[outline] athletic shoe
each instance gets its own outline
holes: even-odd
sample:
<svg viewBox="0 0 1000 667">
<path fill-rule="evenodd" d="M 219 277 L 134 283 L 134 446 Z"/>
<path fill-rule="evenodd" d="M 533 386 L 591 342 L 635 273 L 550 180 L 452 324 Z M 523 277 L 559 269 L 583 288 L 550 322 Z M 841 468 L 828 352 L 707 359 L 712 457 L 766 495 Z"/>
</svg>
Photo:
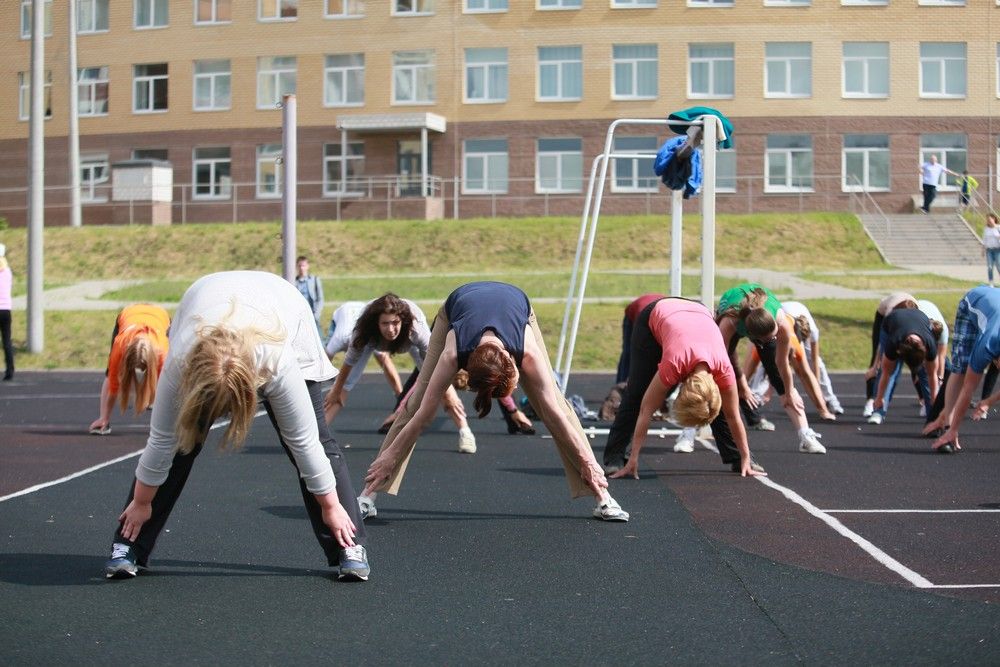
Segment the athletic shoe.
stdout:
<svg viewBox="0 0 1000 667">
<path fill-rule="evenodd" d="M 750 467 L 753 471 L 764 474 L 765 470 L 762 465 L 761 465 L 752 458 L 751 457 L 750 463 Z M 737 461 L 731 463 L 731 468 L 732 472 L 737 473 L 742 473 L 741 461 Z"/>
<path fill-rule="evenodd" d="M 826 448 L 820 443 L 818 439 L 821 435 L 810 429 L 800 436 L 799 449 L 800 453 L 821 454 L 826 454 Z"/>
<path fill-rule="evenodd" d="M 693 453 L 694 449 L 695 429 L 691 429 L 685 428 L 679 436 L 673 448 L 673 451 L 679 453 Z"/>
<path fill-rule="evenodd" d="M 472 454 L 476 452 L 477 449 L 475 437 L 470 428 L 465 427 L 459 430 L 459 438 L 458 451 L 462 453 Z"/>
<path fill-rule="evenodd" d="M 608 500 L 598 505 L 593 512 L 593 517 L 608 521 L 628 522 L 629 518 L 629 514 L 621 508 L 619 504 L 612 497 L 608 496 Z"/>
<path fill-rule="evenodd" d="M 623 465 L 611 464 L 604 464 L 603 468 L 606 475 L 611 475 L 619 471 L 623 468 Z"/>
<path fill-rule="evenodd" d="M 132 546 L 121 543 L 114 543 L 111 556 L 105 565 L 105 574 L 108 579 L 128 578 L 135 577 L 138 571 L 138 567 L 136 557 Z"/>
<path fill-rule="evenodd" d="M 364 495 L 360 495 L 357 500 L 358 500 L 359 509 L 362 521 L 369 518 L 373 518 L 377 516 L 377 509 L 372 498 Z"/>
<path fill-rule="evenodd" d="M 926 406 L 923 404 L 921 404 L 919 412 L 919 417 L 924 418 L 926 418 Z"/>
<path fill-rule="evenodd" d="M 346 547 L 341 550 L 339 560 L 339 566 L 340 568 L 338 578 L 343 581 L 366 581 L 370 574 L 370 569 L 365 548 L 360 545 L 350 547 Z"/>
<path fill-rule="evenodd" d="M 761 431 L 775 431 L 775 425 L 771 422 L 765 418 L 761 418 L 759 422 L 750 426 L 751 429 Z"/>
<path fill-rule="evenodd" d="M 827 401 L 827 406 L 830 411 L 837 415 L 841 415 L 845 414 L 845 410 L 837 400 L 833 399 L 834 400 Z"/>
<path fill-rule="evenodd" d="M 89 429 L 89 434 L 98 435 L 107 435 L 111 433 L 111 427 L 112 426 L 108 425 L 103 427 L 97 427 Z"/>
<path fill-rule="evenodd" d="M 871 414 L 867 419 L 867 423 L 872 424 L 878 425 L 883 423 L 884 417 L 881 412 L 876 411 Z"/>
<path fill-rule="evenodd" d="M 947 443 L 934 450 L 940 454 L 952 454 L 956 451 L 951 443 Z"/>
<path fill-rule="evenodd" d="M 865 417 L 870 417 L 874 410 L 874 399 L 868 399 L 865 404 L 863 409 L 862 416 Z"/>
</svg>

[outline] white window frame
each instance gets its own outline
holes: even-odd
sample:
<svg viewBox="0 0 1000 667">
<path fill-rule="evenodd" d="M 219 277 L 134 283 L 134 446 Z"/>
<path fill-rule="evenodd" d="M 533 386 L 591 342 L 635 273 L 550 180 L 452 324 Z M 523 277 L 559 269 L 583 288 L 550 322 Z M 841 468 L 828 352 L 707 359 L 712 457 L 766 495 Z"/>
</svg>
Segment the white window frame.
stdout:
<svg viewBox="0 0 1000 667">
<path fill-rule="evenodd" d="M 930 136 L 941 136 L 939 135 L 920 135 L 920 147 L 919 164 L 923 164 L 932 153 L 938 157 L 938 162 L 946 168 L 959 173 L 968 166 L 968 135 L 961 133 L 939 133 L 943 135 L 952 136 L 956 135 L 962 137 L 961 146 L 957 143 L 949 146 L 928 146 L 923 143 Z M 943 183 L 937 187 L 939 192 L 956 192 L 960 190 L 958 178 L 946 172 L 942 172 Z M 949 157 L 952 153 L 964 155 L 963 165 L 955 165 L 952 158 L 952 166 L 949 166 Z"/>
<path fill-rule="evenodd" d="M 582 0 L 537 0 L 537 4 L 536 9 L 540 11 L 552 11 L 579 10 L 582 8 Z"/>
<path fill-rule="evenodd" d="M 233 0 L 194 0 L 194 24 L 198 26 L 232 24 L 232 4 Z M 206 20 L 199 20 L 199 7 L 202 2 L 206 2 L 210 3 L 211 11 L 211 18 Z M 229 6 L 229 19 L 219 19 L 219 6 L 220 2 L 226 2 Z"/>
<path fill-rule="evenodd" d="M 470 2 L 473 0 L 463 0 L 463 13 L 472 14 L 495 13 L 505 13 L 509 11 L 509 0 L 477 0 L 484 5 L 480 8 L 470 8 Z M 498 6 L 491 6 L 493 5 L 500 5 Z"/>
<path fill-rule="evenodd" d="M 966 0 L 918 0 L 918 5 L 923 6 L 957 7 L 962 7 L 966 5 Z"/>
<path fill-rule="evenodd" d="M 328 154 L 328 147 L 342 147 L 339 142 L 325 143 L 323 150 L 323 197 L 358 196 L 364 194 L 361 190 L 351 186 L 355 183 L 351 180 L 359 178 L 351 174 L 363 171 L 365 159 L 364 142 L 352 142 L 348 141 L 348 149 L 346 159 L 342 153 L 333 156 Z M 329 179 L 329 166 L 332 162 L 340 165 L 340 172 L 347 176 L 346 182 L 340 179 Z M 360 153 L 352 152 L 357 146 L 361 148 Z M 345 185 L 345 189 L 341 189 L 341 184 Z"/>
<path fill-rule="evenodd" d="M 391 85 L 391 105 L 430 105 L 436 102 L 436 54 L 434 50 L 419 49 L 417 50 L 397 51 L 393 52 L 392 78 Z M 413 97 L 409 99 L 400 99 L 401 90 L 397 82 L 402 77 L 408 78 Z M 399 63 L 397 58 L 416 57 L 416 54 L 422 54 L 427 57 L 425 62 Z M 420 97 L 422 87 L 426 87 L 427 97 Z"/>
<path fill-rule="evenodd" d="M 77 34 L 80 35 L 105 33 L 109 31 L 110 22 L 109 11 L 110 0 L 77 0 Z M 103 6 L 105 19 L 107 26 L 102 28 L 97 27 L 98 6 Z M 91 21 L 89 26 L 84 26 L 85 11 L 85 7 L 91 7 L 90 15 Z"/>
<path fill-rule="evenodd" d="M 537 67 L 536 100 L 540 102 L 574 102 L 583 100 L 583 48 L 579 45 L 567 45 L 563 46 L 538 46 L 536 50 Z M 568 96 L 565 92 L 566 82 L 570 79 L 565 68 L 575 64 L 580 66 L 580 96 Z M 548 48 L 575 48 L 579 50 L 579 59 L 556 59 L 542 60 L 542 49 Z M 542 96 L 542 88 L 543 68 L 554 68 L 556 73 L 557 93 L 551 96 Z"/>
<path fill-rule="evenodd" d="M 463 102 L 467 104 L 490 104 L 507 102 L 509 91 L 509 68 L 508 64 L 509 52 L 505 46 L 495 48 L 465 48 L 464 53 L 465 67 L 463 81 Z M 470 63 L 468 58 L 471 51 L 504 51 L 504 60 L 474 62 Z M 469 76 L 472 70 L 482 70 L 481 74 L 483 79 L 483 95 L 478 97 L 470 97 Z M 491 71 L 501 69 L 502 67 L 506 90 L 502 93 L 495 93 L 490 86 L 491 76 Z"/>
<path fill-rule="evenodd" d="M 778 99 L 803 99 L 812 97 L 812 42 L 765 42 L 764 79 L 765 86 L 764 93 L 765 98 Z M 809 80 L 809 92 L 792 92 L 793 69 L 796 63 L 804 63 L 808 64 Z M 767 56 L 767 46 L 792 45 L 804 45 L 808 47 L 809 56 L 798 55 L 794 56 Z M 770 65 L 784 63 L 785 88 L 781 91 L 771 91 L 772 82 L 769 75 Z"/>
<path fill-rule="evenodd" d="M 842 76 L 842 97 L 852 99 L 885 99 L 889 97 L 891 92 L 891 43 L 878 41 L 870 42 L 844 41 L 841 46 L 842 60 L 841 72 Z M 848 56 L 845 52 L 848 44 L 884 44 L 886 49 L 886 56 Z M 852 92 L 847 90 L 847 64 L 856 62 L 862 65 L 865 91 L 860 92 Z M 889 87 L 885 94 L 871 92 L 871 75 L 879 63 L 884 63 Z"/>
<path fill-rule="evenodd" d="M 693 8 L 734 7 L 734 0 L 687 0 L 687 6 Z"/>
<path fill-rule="evenodd" d="M 133 65 L 132 110 L 133 114 L 145 114 L 166 113 L 169 109 L 169 63 L 144 63 L 142 64 Z M 162 80 L 167 87 L 167 96 L 168 102 L 166 107 L 162 109 L 151 108 L 145 109 L 141 109 L 137 107 L 139 97 L 138 90 L 140 85 L 144 85 L 149 88 L 148 97 L 151 107 L 155 104 L 156 97 L 155 92 L 157 82 Z M 143 66 L 150 66 L 153 65 L 163 65 L 167 67 L 167 74 L 144 75 L 140 76 L 136 74 L 136 68 Z"/>
<path fill-rule="evenodd" d="M 735 95 L 735 45 L 731 42 L 719 42 L 715 43 L 689 43 L 688 48 L 688 65 L 687 98 L 692 99 L 733 99 Z M 701 93 L 693 90 L 694 75 L 693 68 L 695 64 L 706 64 L 709 72 L 709 93 Z M 716 83 L 717 67 L 727 65 L 732 69 L 733 89 L 732 93 L 721 93 L 716 91 Z M 717 56 L 691 56 L 691 49 L 698 46 L 728 46 L 731 51 L 729 57 Z"/>
<path fill-rule="evenodd" d="M 891 188 L 891 152 L 889 146 L 881 147 L 849 147 L 845 145 L 842 148 L 841 180 L 842 184 L 842 192 L 889 192 Z M 870 182 L 871 160 L 872 156 L 878 154 L 885 155 L 889 161 L 889 184 L 885 186 L 872 186 Z M 848 158 L 851 154 L 863 156 L 863 181 L 860 185 L 848 183 L 847 162 Z"/>
<path fill-rule="evenodd" d="M 258 0 L 257 21 L 264 23 L 276 23 L 297 21 L 299 8 L 299 0 Z M 289 4 L 294 10 L 294 15 L 284 16 L 283 12 L 285 4 Z M 273 14 L 265 15 L 265 4 L 273 4 Z"/>
<path fill-rule="evenodd" d="M 611 0 L 611 9 L 639 9 L 656 8 L 659 0 Z"/>
<path fill-rule="evenodd" d="M 31 97 L 30 93 L 31 85 L 31 71 L 18 72 L 18 119 L 21 121 L 26 121 L 30 119 L 30 111 Z M 43 103 L 45 107 L 45 120 L 52 119 L 52 114 L 51 92 L 52 88 L 52 74 L 51 70 L 45 70 L 43 77 Z"/>
<path fill-rule="evenodd" d="M 333 19 L 337 20 L 346 19 L 356 19 L 365 17 L 365 0 L 324 0 L 324 17 L 328 19 Z M 333 2 L 341 2 L 340 11 L 331 11 L 331 7 Z"/>
<path fill-rule="evenodd" d="M 327 54 L 324 58 L 323 105 L 328 108 L 339 107 L 356 107 L 365 105 L 365 53 L 343 53 L 341 54 Z M 342 95 L 341 99 L 332 99 L 332 92 L 334 88 L 331 83 L 331 77 L 338 77 L 340 80 Z M 348 91 L 353 90 L 358 80 L 360 76 L 360 99 L 356 101 L 348 101 L 351 97 Z M 345 65 L 330 65 L 330 59 L 336 57 L 346 57 L 355 61 Z"/>
<path fill-rule="evenodd" d="M 764 0 L 764 7 L 807 7 L 811 5 L 811 0 Z"/>
<path fill-rule="evenodd" d="M 33 8 L 33 0 L 21 0 L 20 25 L 20 35 L 22 39 L 31 39 Z M 45 0 L 43 11 L 44 19 L 44 37 L 51 37 L 52 33 L 52 0 Z"/>
<path fill-rule="evenodd" d="M 191 195 L 193 200 L 214 201 L 221 201 L 231 199 L 233 186 L 232 179 L 232 157 L 231 148 L 223 146 L 205 146 L 192 148 L 192 186 Z M 198 175 L 198 168 L 201 164 L 209 166 L 210 173 L 209 186 L 213 192 L 206 194 L 198 194 L 199 185 L 197 181 Z M 223 147 L 231 151 L 228 158 L 197 158 L 198 150 L 222 149 Z M 229 183 L 223 182 L 217 172 L 217 167 L 222 164 L 229 164 Z"/>
<path fill-rule="evenodd" d="M 803 193 L 814 192 L 815 175 L 814 150 L 811 143 L 809 148 L 765 148 L 765 160 L 764 171 L 765 185 L 764 192 L 769 193 L 783 194 L 792 193 Z M 813 165 L 808 178 L 814 184 L 809 186 L 796 186 L 791 183 L 795 179 L 794 168 L 796 155 L 809 154 Z M 785 157 L 785 170 L 784 183 L 779 185 L 772 185 L 770 172 L 771 160 L 778 155 Z"/>
<path fill-rule="evenodd" d="M 163 29 L 169 27 L 169 0 L 133 0 L 133 27 L 137 30 L 150 30 Z M 147 25 L 139 25 L 139 8 L 140 4 L 146 4 L 149 8 L 150 23 Z M 156 24 L 156 7 L 162 3 L 166 8 L 165 24 Z"/>
<path fill-rule="evenodd" d="M 889 4 L 889 0 L 841 0 L 841 6 L 886 6 Z"/>
<path fill-rule="evenodd" d="M 110 95 L 109 66 L 99 66 L 97 67 L 84 67 L 78 68 L 77 84 L 78 106 L 78 117 L 96 117 L 108 115 Z M 93 112 L 98 98 L 97 89 L 100 85 L 105 85 L 105 110 L 101 112 Z M 98 78 L 90 79 L 83 79 L 83 73 L 87 70 L 98 70 Z M 87 112 L 83 111 L 82 97 L 88 98 L 91 111 Z"/>
<path fill-rule="evenodd" d="M 406 17 L 425 16 L 429 16 L 435 14 L 434 0 L 392 0 L 392 16 Z M 409 4 L 409 8 L 400 8 L 403 3 Z"/>
<path fill-rule="evenodd" d="M 260 199 L 279 199 L 282 195 L 282 181 L 283 175 L 282 164 L 282 144 L 264 144 L 256 146 L 256 161 L 255 198 Z M 275 179 L 272 186 L 268 186 L 263 179 L 264 168 L 273 165 Z"/>
<path fill-rule="evenodd" d="M 509 190 L 509 142 L 506 151 L 468 150 L 468 141 L 480 141 L 485 139 L 463 140 L 462 147 L 463 154 L 462 161 L 462 194 L 473 195 L 507 194 Z M 505 162 L 505 171 L 502 188 L 492 188 L 491 183 L 497 179 L 491 178 L 491 158 L 502 158 Z M 469 186 L 468 168 L 470 160 L 478 160 L 482 162 L 482 180 L 483 186 L 479 188 L 473 188 Z"/>
<path fill-rule="evenodd" d="M 659 191 L 659 178 L 653 173 L 653 166 L 660 141 L 654 136 L 644 137 L 621 136 L 614 139 L 613 153 L 629 153 L 650 152 L 650 158 L 613 158 L 610 171 L 611 193 L 654 193 Z M 645 140 L 649 143 L 650 148 L 637 149 L 621 147 L 620 140 L 639 139 Z M 630 185 L 619 185 L 620 176 L 618 172 L 619 165 L 629 163 L 631 167 Z M 648 184 L 643 186 L 643 182 Z"/>
<path fill-rule="evenodd" d="M 110 181 L 110 164 L 107 154 L 101 155 L 85 155 L 80 157 L 80 201 L 87 204 L 104 203 L 108 201 L 107 194 L 98 195 L 98 186 Z M 95 177 L 99 169 L 101 176 Z"/>
<path fill-rule="evenodd" d="M 551 150 L 541 151 L 540 146 L 540 141 L 557 138 L 548 137 L 536 139 L 535 182 L 535 194 L 577 194 L 583 192 L 583 176 L 582 165 L 583 159 L 582 140 L 577 138 L 566 138 L 580 141 L 580 150 L 561 150 L 555 151 Z M 557 170 L 557 186 L 553 188 L 547 188 L 542 185 L 541 178 L 541 164 L 543 158 L 555 158 Z M 563 174 L 566 167 L 565 159 L 579 155 L 581 169 L 578 178 L 579 186 L 575 188 L 566 186 L 566 181 L 574 177 Z"/>
<path fill-rule="evenodd" d="M 649 100 L 658 98 L 659 69 L 658 64 L 659 51 L 656 43 L 647 43 L 645 44 L 612 44 L 612 53 L 611 98 L 615 100 Z M 640 63 L 653 63 L 655 71 L 654 82 L 654 90 L 649 94 L 640 94 L 638 91 L 640 83 L 639 77 Z M 643 56 L 615 57 L 615 48 L 620 46 L 624 47 L 633 46 L 653 47 L 653 57 Z M 618 65 L 627 65 L 630 71 L 631 85 L 631 94 L 620 94 L 616 93 L 618 81 Z"/>
<path fill-rule="evenodd" d="M 964 42 L 920 42 L 921 51 L 919 67 L 919 82 L 920 98 L 925 99 L 965 99 L 968 94 L 968 44 Z M 948 89 L 947 71 L 949 62 L 962 62 L 965 81 L 964 91 L 960 94 L 944 92 Z M 939 44 L 957 44 L 963 46 L 964 54 L 961 58 L 951 56 L 923 56 L 922 51 L 924 45 L 937 45 Z M 931 66 L 936 63 L 939 70 L 942 90 L 931 92 L 925 91 L 924 71 L 925 65 Z"/>
<path fill-rule="evenodd" d="M 284 94 L 289 94 L 283 92 L 283 85 L 288 83 L 287 77 L 291 75 L 291 94 L 295 93 L 297 89 L 297 56 L 258 56 L 257 61 L 257 75 L 256 108 L 260 110 L 273 110 L 279 108 Z M 269 79 L 273 84 L 273 90 L 276 99 L 262 100 L 263 91 L 265 87 L 261 84 Z M 274 69 L 262 69 L 265 60 L 272 61 L 279 58 L 289 58 L 293 61 L 292 65 L 281 65 L 269 64 Z"/>
<path fill-rule="evenodd" d="M 202 112 L 230 110 L 232 105 L 232 76 L 231 61 L 227 59 L 205 59 L 194 61 L 192 65 L 192 107 L 194 111 Z M 208 80 L 210 102 L 208 106 L 198 106 L 198 83 L 202 80 Z M 229 83 L 229 90 L 228 99 L 225 104 L 218 104 L 218 87 L 221 79 L 227 79 Z M 199 63 L 225 63 L 227 67 L 226 71 L 197 72 Z"/>
</svg>

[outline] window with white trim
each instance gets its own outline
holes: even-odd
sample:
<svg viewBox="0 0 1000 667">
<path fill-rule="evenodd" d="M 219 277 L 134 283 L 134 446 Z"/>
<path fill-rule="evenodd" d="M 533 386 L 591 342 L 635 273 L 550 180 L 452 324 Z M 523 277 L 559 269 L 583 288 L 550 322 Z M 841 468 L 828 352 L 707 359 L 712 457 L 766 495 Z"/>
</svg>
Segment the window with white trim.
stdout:
<svg viewBox="0 0 1000 667">
<path fill-rule="evenodd" d="M 78 104 L 78 113 L 79 117 L 103 116 L 108 114 L 109 96 L 109 89 L 108 66 L 100 67 L 79 68 L 77 82 Z"/>
<path fill-rule="evenodd" d="M 193 198 L 205 200 L 215 199 L 217 200 L 230 198 L 232 188 L 230 147 L 203 147 L 193 149 Z"/>
<path fill-rule="evenodd" d="M 960 174 L 967 169 L 968 149 L 968 140 L 966 134 L 952 133 L 921 134 L 920 143 L 920 163 L 927 162 L 932 154 L 937 156 L 938 162 L 947 169 Z M 938 187 L 939 191 L 959 191 L 958 177 L 944 171 L 943 176 L 943 184 Z"/>
<path fill-rule="evenodd" d="M 611 8 L 642 8 L 657 7 L 657 0 L 612 0 Z"/>
<path fill-rule="evenodd" d="M 765 156 L 765 169 L 766 177 L 765 192 L 775 193 L 790 192 L 810 192 L 813 188 L 813 152 L 811 135 L 802 134 L 772 134 L 767 136 L 767 146 Z"/>
<path fill-rule="evenodd" d="M 31 39 L 33 8 L 33 0 L 21 0 L 20 23 L 20 33 L 22 38 L 27 39 Z M 43 12 L 44 14 L 44 37 L 50 37 L 52 34 L 52 0 L 44 0 Z"/>
<path fill-rule="evenodd" d="M 733 43 L 693 43 L 688 46 L 689 61 L 688 98 L 719 99 L 730 99 L 734 97 L 735 85 L 735 63 Z"/>
<path fill-rule="evenodd" d="M 29 120 L 30 116 L 31 92 L 31 72 L 18 72 L 18 98 L 19 120 Z M 52 74 L 50 70 L 46 70 L 43 77 L 43 96 L 44 118 L 48 119 L 52 117 L 52 99 L 51 95 L 52 81 Z"/>
<path fill-rule="evenodd" d="M 770 42 L 765 44 L 765 98 L 802 98 L 811 96 L 811 84 L 812 44 L 808 42 Z"/>
<path fill-rule="evenodd" d="M 168 110 L 168 63 L 159 63 L 155 64 L 133 65 L 133 113 L 146 113 L 163 112 Z"/>
<path fill-rule="evenodd" d="M 414 16 L 429 15 L 434 13 L 434 0 L 394 0 L 392 14 L 396 16 Z"/>
<path fill-rule="evenodd" d="M 724 149 L 719 148 L 716 153 L 716 193 L 735 193 L 737 190 L 737 165 L 736 152 L 734 148 Z"/>
<path fill-rule="evenodd" d="M 538 99 L 542 101 L 577 101 L 582 99 L 583 92 L 582 55 L 582 46 L 560 46 L 558 47 L 538 47 Z"/>
<path fill-rule="evenodd" d="M 788 7 L 811 6 L 811 0 L 764 0 L 764 6 L 769 7 Z"/>
<path fill-rule="evenodd" d="M 359 106 L 363 105 L 365 100 L 365 56 L 362 52 L 353 54 L 334 54 L 325 56 L 324 81 L 324 105 L 328 107 Z"/>
<path fill-rule="evenodd" d="M 966 42 L 920 42 L 920 96 L 926 98 L 965 98 L 967 90 Z"/>
<path fill-rule="evenodd" d="M 890 190 L 890 155 L 889 136 L 885 134 L 848 134 L 843 136 L 842 170 L 842 192 L 862 192 L 879 191 L 886 192 Z"/>
<path fill-rule="evenodd" d="M 479 13 L 506 12 L 508 9 L 508 0 L 465 0 L 464 5 L 464 13 Z"/>
<path fill-rule="evenodd" d="M 110 180 L 110 165 L 107 155 L 80 155 L 80 196 L 81 202 L 90 203 L 102 203 L 108 200 L 107 188 L 99 187 Z"/>
<path fill-rule="evenodd" d="M 195 24 L 200 25 L 224 23 L 231 23 L 231 0 L 196 0 L 196 5 Z"/>
<path fill-rule="evenodd" d="M 91 34 L 109 31 L 109 0 L 77 0 L 77 34 Z"/>
<path fill-rule="evenodd" d="M 328 18 L 359 18 L 365 16 L 365 0 L 325 0 L 325 16 Z"/>
<path fill-rule="evenodd" d="M 613 68 L 612 99 L 655 99 L 658 94 L 658 48 L 656 44 L 643 44 L 621 45 L 616 44 L 612 46 Z"/>
<path fill-rule="evenodd" d="M 734 0 L 688 0 L 687 5 L 690 7 L 730 7 L 734 6 Z"/>
<path fill-rule="evenodd" d="M 611 191 L 620 193 L 657 192 L 659 179 L 653 172 L 654 157 L 659 147 L 659 141 L 656 136 L 644 137 L 629 137 L 623 136 L 614 138 L 613 152 L 617 153 L 650 154 L 650 158 L 613 158 Z"/>
<path fill-rule="evenodd" d="M 889 0 L 841 0 L 841 4 L 844 6 L 886 6 L 889 4 Z"/>
<path fill-rule="evenodd" d="M 995 86 L 996 96 L 1000 98 L 1000 41 L 996 45 L 995 70 Z"/>
<path fill-rule="evenodd" d="M 400 51 L 393 54 L 392 102 L 396 104 L 427 104 L 435 102 L 435 54 L 433 50 L 421 50 L 419 51 Z"/>
<path fill-rule="evenodd" d="M 509 156 L 508 141 L 504 139 L 471 139 L 463 141 L 462 194 L 507 194 L 509 185 Z"/>
<path fill-rule="evenodd" d="M 582 0 L 538 0 L 537 9 L 542 10 L 580 9 L 582 5 Z"/>
<path fill-rule="evenodd" d="M 538 138 L 537 145 L 535 187 L 536 193 L 582 193 L 583 171 L 582 139 L 577 138 Z"/>
<path fill-rule="evenodd" d="M 297 20 L 298 4 L 298 0 L 258 0 L 258 20 L 262 22 L 285 21 Z"/>
<path fill-rule="evenodd" d="M 281 185 L 282 172 L 281 168 L 282 144 L 266 144 L 256 146 L 256 197 L 260 199 L 272 199 L 281 197 Z"/>
<path fill-rule="evenodd" d="M 169 4 L 168 0 L 134 0 L 134 27 L 137 29 L 150 29 L 167 27 L 169 22 Z"/>
<path fill-rule="evenodd" d="M 133 160 L 148 160 L 169 161 L 168 158 L 169 153 L 167 148 L 146 148 L 144 149 L 133 149 L 131 154 Z"/>
<path fill-rule="evenodd" d="M 346 158 L 343 154 L 341 143 L 328 143 L 324 145 L 323 186 L 323 196 L 331 196 L 356 194 L 364 190 L 360 181 L 360 176 L 364 171 L 364 144 L 360 142 L 349 142 Z"/>
<path fill-rule="evenodd" d="M 193 90 L 193 108 L 197 111 L 229 110 L 231 106 L 231 67 L 230 60 L 225 60 L 199 60 L 194 62 Z"/>
<path fill-rule="evenodd" d="M 297 70 L 297 58 L 293 56 L 279 56 L 275 57 L 258 57 L 257 80 L 257 109 L 277 109 L 286 94 L 295 94 L 296 90 Z"/>
<path fill-rule="evenodd" d="M 508 48 L 465 48 L 465 96 L 464 101 L 468 103 L 494 103 L 506 101 L 508 96 Z"/>
<path fill-rule="evenodd" d="M 924 6 L 963 6 L 967 5 L 965 0 L 919 0 L 917 5 Z"/>
<path fill-rule="evenodd" d="M 890 90 L 890 46 L 888 42 L 843 42 L 842 47 L 842 75 L 843 97 L 848 98 L 888 98 Z"/>
</svg>

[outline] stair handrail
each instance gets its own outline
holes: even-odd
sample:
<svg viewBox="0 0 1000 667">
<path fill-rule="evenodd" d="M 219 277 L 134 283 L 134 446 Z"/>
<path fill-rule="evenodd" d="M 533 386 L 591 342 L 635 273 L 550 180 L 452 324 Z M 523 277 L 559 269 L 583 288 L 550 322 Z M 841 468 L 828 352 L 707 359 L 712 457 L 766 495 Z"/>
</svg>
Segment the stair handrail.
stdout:
<svg viewBox="0 0 1000 667">
<path fill-rule="evenodd" d="M 886 215 L 877 202 L 871 195 L 867 188 L 855 174 L 848 174 L 849 184 L 857 186 L 857 189 L 853 188 L 850 189 L 851 200 L 859 199 L 863 214 L 868 215 L 868 209 L 866 205 L 866 201 L 871 203 L 878 215 L 884 223 L 885 227 L 885 235 L 882 243 L 887 243 L 891 236 L 891 219 Z M 862 227 L 866 234 L 873 242 L 877 251 L 882 258 L 884 262 L 889 263 L 888 259 L 883 251 L 879 241 L 873 235 L 866 225 L 862 222 Z M 860 193 L 864 197 L 857 197 Z"/>
</svg>

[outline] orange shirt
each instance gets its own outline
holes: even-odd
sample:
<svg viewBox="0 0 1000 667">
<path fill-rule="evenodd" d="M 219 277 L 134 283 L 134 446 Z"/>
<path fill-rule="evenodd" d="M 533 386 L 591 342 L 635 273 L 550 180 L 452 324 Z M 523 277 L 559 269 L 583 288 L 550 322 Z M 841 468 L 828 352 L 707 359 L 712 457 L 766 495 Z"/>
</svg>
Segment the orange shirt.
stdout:
<svg viewBox="0 0 1000 667">
<path fill-rule="evenodd" d="M 118 374 L 121 361 L 127 347 L 136 336 L 147 335 L 158 353 L 158 373 L 161 369 L 168 347 L 167 332 L 170 320 L 169 315 L 163 308 L 150 304 L 136 304 L 123 309 L 117 318 L 118 332 L 112 344 L 108 365 L 109 391 L 113 394 L 117 394 L 119 389 Z"/>
</svg>

